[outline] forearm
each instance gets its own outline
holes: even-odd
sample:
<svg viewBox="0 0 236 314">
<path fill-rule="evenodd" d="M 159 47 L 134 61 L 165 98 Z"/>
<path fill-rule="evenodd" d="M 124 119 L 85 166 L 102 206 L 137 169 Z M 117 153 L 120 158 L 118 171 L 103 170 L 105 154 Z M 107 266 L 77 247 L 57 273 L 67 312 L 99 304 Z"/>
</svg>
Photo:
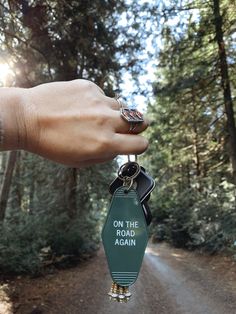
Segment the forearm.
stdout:
<svg viewBox="0 0 236 314">
<path fill-rule="evenodd" d="M 12 150 L 19 149 L 23 148 L 23 144 L 24 122 L 23 116 L 22 103 L 23 97 L 22 97 L 24 89 L 16 88 L 0 88 L 0 150 Z"/>
</svg>

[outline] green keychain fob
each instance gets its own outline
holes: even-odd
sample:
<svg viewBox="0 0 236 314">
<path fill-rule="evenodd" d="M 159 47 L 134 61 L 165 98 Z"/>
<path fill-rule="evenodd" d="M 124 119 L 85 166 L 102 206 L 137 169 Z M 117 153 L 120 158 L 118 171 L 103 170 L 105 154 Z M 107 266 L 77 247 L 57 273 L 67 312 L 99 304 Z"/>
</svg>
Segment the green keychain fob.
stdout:
<svg viewBox="0 0 236 314">
<path fill-rule="evenodd" d="M 130 294 L 127 289 L 131 285 L 135 282 L 138 276 L 148 240 L 148 234 L 146 222 L 142 207 L 137 192 L 133 188 L 127 189 L 127 186 L 122 186 L 116 190 L 113 196 L 107 218 L 102 231 L 102 239 L 106 255 L 111 276 L 113 280 L 112 296 L 114 297 L 119 294 L 127 297 Z M 122 289 L 123 293 L 119 293 L 120 289 Z"/>
</svg>

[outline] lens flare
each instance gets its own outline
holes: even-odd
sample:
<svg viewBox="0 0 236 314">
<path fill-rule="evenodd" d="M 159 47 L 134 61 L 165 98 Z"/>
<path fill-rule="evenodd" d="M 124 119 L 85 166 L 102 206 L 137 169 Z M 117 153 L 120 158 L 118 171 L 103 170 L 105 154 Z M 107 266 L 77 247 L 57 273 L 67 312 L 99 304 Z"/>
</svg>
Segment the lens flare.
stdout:
<svg viewBox="0 0 236 314">
<path fill-rule="evenodd" d="M 5 86 L 7 82 L 14 74 L 9 64 L 7 63 L 1 63 L 0 61 L 0 85 L 1 85 Z"/>
</svg>

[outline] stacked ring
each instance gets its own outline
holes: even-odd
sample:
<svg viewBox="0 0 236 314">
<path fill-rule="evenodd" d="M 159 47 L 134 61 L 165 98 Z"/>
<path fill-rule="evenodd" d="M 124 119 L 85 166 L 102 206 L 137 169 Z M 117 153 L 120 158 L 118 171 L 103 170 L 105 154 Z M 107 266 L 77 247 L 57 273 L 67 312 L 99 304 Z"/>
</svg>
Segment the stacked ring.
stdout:
<svg viewBox="0 0 236 314">
<path fill-rule="evenodd" d="M 130 123 L 130 125 L 129 132 L 130 132 L 134 131 L 138 124 L 139 124 L 145 121 L 144 120 L 142 113 L 140 112 L 136 109 L 124 107 L 124 103 L 119 99 L 121 97 L 118 95 L 116 95 L 115 98 L 119 104 L 120 106 L 120 115 L 126 122 Z"/>
</svg>

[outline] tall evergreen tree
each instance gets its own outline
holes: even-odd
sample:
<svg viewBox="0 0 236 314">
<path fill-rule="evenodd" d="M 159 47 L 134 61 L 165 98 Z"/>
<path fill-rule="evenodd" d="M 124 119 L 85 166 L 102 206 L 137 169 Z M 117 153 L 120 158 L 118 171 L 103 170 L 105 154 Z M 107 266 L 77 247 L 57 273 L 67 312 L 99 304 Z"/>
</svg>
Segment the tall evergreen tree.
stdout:
<svg viewBox="0 0 236 314">
<path fill-rule="evenodd" d="M 219 249 L 224 245 L 231 245 L 236 228 L 236 222 L 233 212 L 235 199 L 234 194 L 235 186 L 233 186 L 235 175 L 230 166 L 233 165 L 233 146 L 228 147 L 229 135 L 228 118 L 231 122 L 235 119 L 233 110 L 228 113 L 224 121 L 226 94 L 221 92 L 227 87 L 222 82 L 222 61 L 219 54 L 216 25 L 216 13 L 214 9 L 214 2 L 201 3 L 197 1 L 184 3 L 176 1 L 173 6 L 171 2 L 163 7 L 166 23 L 163 24 L 162 33 L 163 48 L 160 52 L 158 60 L 157 81 L 154 86 L 156 102 L 148 108 L 151 119 L 156 122 L 149 131 L 151 143 L 148 159 L 148 163 L 152 165 L 152 170 L 156 174 L 158 191 L 153 201 L 156 208 L 156 224 L 164 223 L 163 228 L 166 228 L 166 237 L 176 245 L 187 246 L 205 246 L 212 250 Z M 224 33 L 225 43 L 224 47 L 228 52 L 228 59 L 223 61 L 225 67 L 229 59 L 232 67 L 235 63 L 235 48 L 232 43 L 232 25 L 236 18 L 231 15 L 228 21 L 229 9 L 226 0 L 222 5 L 223 15 L 218 11 L 222 23 L 220 29 Z M 227 82 L 235 80 L 235 74 L 231 71 Z M 231 219 L 231 226 L 223 223 Z"/>
</svg>

